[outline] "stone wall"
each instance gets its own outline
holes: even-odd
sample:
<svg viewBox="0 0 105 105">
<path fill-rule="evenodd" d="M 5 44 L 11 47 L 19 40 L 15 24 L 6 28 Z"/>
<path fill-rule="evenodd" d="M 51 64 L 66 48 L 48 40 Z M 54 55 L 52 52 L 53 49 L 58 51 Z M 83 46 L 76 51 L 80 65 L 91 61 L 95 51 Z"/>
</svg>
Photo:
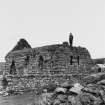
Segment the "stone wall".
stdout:
<svg viewBox="0 0 105 105">
<path fill-rule="evenodd" d="M 11 69 L 15 70 L 16 68 L 16 74 L 11 74 L 12 75 L 15 77 L 11 79 L 11 80 L 9 88 L 11 88 L 13 89 L 17 87 L 18 89 L 23 88 L 25 89 L 28 88 L 34 89 L 38 87 L 38 86 L 40 87 L 47 84 L 52 82 L 60 84 L 64 81 L 71 78 L 72 75 L 79 80 L 85 75 L 87 75 L 91 73 L 91 67 L 93 66 L 93 62 L 89 53 L 87 49 L 82 47 L 70 47 L 67 42 L 62 43 L 64 44 L 60 44 L 45 46 L 36 48 L 32 48 L 26 49 L 26 48 L 22 50 L 12 51 L 7 54 L 5 58 L 6 62 L 6 69 L 5 73 L 6 75 L 10 75 L 10 73 L 11 67 L 16 67 Z M 12 64 L 14 60 L 14 66 Z M 94 70 L 93 71 L 94 73 Z"/>
<path fill-rule="evenodd" d="M 3 75 L 3 71 L 5 71 L 5 62 L 0 62 L 0 75 Z"/>
<path fill-rule="evenodd" d="M 11 52 L 6 56 L 6 69 L 9 74 L 11 64 L 13 60 L 15 61 L 15 65 L 17 72 L 17 74 L 21 74 L 23 75 L 24 73 L 30 75 L 34 75 L 41 72 L 47 74 L 49 73 L 53 75 L 53 74 L 57 74 L 61 73 L 65 74 L 72 73 L 82 73 L 91 72 L 91 67 L 93 64 L 92 60 L 88 51 L 86 48 L 79 47 L 75 47 L 71 48 L 68 46 L 63 46 L 63 44 L 59 44 L 61 45 L 55 45 L 40 47 L 39 48 L 27 49 Z M 41 60 L 42 58 L 42 62 Z"/>
<path fill-rule="evenodd" d="M 59 75 L 61 74 L 57 75 L 59 74 L 51 76 L 49 75 L 43 75 L 29 76 L 17 77 L 16 75 L 15 77 L 11 76 L 7 76 L 7 80 L 9 81 L 8 86 L 8 90 L 13 90 L 19 92 L 19 91 L 32 90 L 32 89 L 35 90 L 40 89 L 40 88 L 45 86 L 49 84 L 53 84 L 60 85 L 68 80 L 72 80 L 76 82 L 77 80 L 80 84 L 81 83 L 83 82 L 81 81 L 84 76 L 88 76 L 86 75 L 80 75 L 82 74 L 76 75 Z"/>
</svg>

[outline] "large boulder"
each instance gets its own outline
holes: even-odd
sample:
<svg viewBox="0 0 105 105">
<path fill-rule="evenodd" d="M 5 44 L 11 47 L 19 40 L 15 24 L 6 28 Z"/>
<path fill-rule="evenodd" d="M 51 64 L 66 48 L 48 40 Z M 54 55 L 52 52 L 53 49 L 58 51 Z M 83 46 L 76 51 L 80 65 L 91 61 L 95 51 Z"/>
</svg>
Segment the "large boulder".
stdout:
<svg viewBox="0 0 105 105">
<path fill-rule="evenodd" d="M 81 91 L 84 87 L 78 83 L 76 83 L 73 85 L 75 86 L 70 89 L 69 90 L 69 91 L 74 93 L 79 94 L 81 93 Z"/>
<path fill-rule="evenodd" d="M 104 79 L 105 79 L 105 73 L 95 73 L 97 74 L 92 74 L 83 78 L 83 80 L 86 84 L 95 83 L 96 83 Z"/>
</svg>

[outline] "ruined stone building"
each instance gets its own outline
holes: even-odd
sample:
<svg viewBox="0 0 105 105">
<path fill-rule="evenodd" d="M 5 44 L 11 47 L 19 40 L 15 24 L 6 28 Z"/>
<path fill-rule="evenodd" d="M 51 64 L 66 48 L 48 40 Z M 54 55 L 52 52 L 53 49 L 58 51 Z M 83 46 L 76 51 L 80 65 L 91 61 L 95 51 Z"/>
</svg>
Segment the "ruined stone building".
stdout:
<svg viewBox="0 0 105 105">
<path fill-rule="evenodd" d="M 91 57 L 87 49 L 83 47 L 76 47 L 71 44 L 73 44 L 73 36 L 71 36 L 72 34 L 70 35 L 69 40 L 70 40 L 68 44 L 68 42 L 64 42 L 61 44 L 49 45 L 35 48 L 31 48 L 31 47 L 27 42 L 26 40 L 22 39 L 18 42 L 16 46 L 7 54 L 5 58 L 6 62 L 6 74 L 11 74 L 20 76 L 29 75 L 34 75 L 34 76 L 38 74 L 45 75 L 69 75 L 74 74 L 89 73 L 91 72 L 91 68 L 93 64 Z"/>
<path fill-rule="evenodd" d="M 73 36 L 70 32 L 69 40 L 67 43 L 67 41 L 60 44 L 48 45 L 40 47 L 32 48 L 25 39 L 20 39 L 18 43 L 16 45 L 5 57 L 6 62 L 5 63 L 5 71 L 4 73 L 9 81 L 10 81 L 8 86 L 10 90 L 19 90 L 28 88 L 29 89 L 37 89 L 50 83 L 62 84 L 65 81 L 72 79 L 80 80 L 81 81 L 83 77 L 95 71 L 93 70 L 95 69 L 90 69 L 92 68 L 94 64 L 93 60 L 92 60 L 89 52 L 86 48 L 78 46 L 79 47 L 74 46 L 73 43 Z"/>
</svg>

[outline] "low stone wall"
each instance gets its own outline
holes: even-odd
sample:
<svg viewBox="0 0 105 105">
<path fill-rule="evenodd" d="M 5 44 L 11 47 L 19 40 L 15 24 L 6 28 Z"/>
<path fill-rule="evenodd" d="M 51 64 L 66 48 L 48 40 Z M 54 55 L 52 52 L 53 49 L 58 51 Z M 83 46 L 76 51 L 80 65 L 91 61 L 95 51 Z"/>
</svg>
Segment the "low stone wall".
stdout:
<svg viewBox="0 0 105 105">
<path fill-rule="evenodd" d="M 37 89 L 47 85 L 51 83 L 53 83 L 57 85 L 59 85 L 68 80 L 72 80 L 71 79 L 75 81 L 81 81 L 83 77 L 87 75 L 88 74 L 82 75 L 72 75 L 68 74 L 70 75 L 54 75 L 56 76 L 46 75 L 47 76 L 43 75 L 30 76 L 26 77 L 28 76 L 20 77 L 14 77 L 10 76 L 12 77 L 7 77 L 8 82 L 9 80 L 8 86 L 8 90 L 20 91 L 24 91 L 28 89 L 29 90 L 37 90 Z"/>
</svg>

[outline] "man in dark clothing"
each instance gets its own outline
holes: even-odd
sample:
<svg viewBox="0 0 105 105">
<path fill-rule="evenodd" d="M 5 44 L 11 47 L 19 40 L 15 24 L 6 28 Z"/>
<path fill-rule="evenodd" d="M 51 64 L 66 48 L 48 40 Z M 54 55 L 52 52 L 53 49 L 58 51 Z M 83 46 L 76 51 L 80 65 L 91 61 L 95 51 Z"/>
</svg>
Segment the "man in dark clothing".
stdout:
<svg viewBox="0 0 105 105">
<path fill-rule="evenodd" d="M 73 45 L 73 36 L 71 32 L 69 38 L 70 47 L 74 46 Z"/>
</svg>

